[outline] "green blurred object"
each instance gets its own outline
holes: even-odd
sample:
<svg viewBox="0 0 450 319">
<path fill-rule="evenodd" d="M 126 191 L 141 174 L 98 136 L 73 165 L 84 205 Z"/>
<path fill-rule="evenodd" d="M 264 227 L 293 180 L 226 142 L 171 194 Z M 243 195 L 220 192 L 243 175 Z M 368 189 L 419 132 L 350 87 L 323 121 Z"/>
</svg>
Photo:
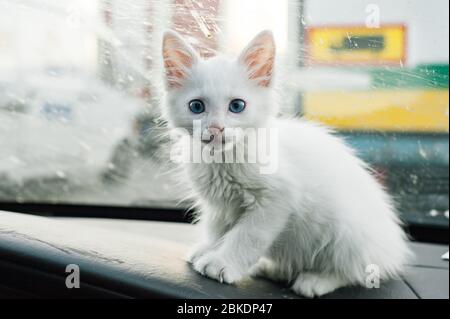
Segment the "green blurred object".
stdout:
<svg viewBox="0 0 450 319">
<path fill-rule="evenodd" d="M 395 68 L 389 67 L 373 69 L 369 71 L 372 78 L 372 89 L 389 89 L 410 88 L 449 89 L 449 64 L 428 64 L 426 65 L 420 65 L 412 69 L 400 68 Z"/>
</svg>

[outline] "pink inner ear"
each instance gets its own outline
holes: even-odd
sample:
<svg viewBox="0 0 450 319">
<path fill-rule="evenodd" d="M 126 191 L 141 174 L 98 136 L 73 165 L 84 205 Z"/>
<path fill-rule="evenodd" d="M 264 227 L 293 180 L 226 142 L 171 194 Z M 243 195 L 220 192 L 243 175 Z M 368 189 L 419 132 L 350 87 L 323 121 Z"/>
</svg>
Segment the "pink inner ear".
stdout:
<svg viewBox="0 0 450 319">
<path fill-rule="evenodd" d="M 182 43 L 180 43 L 178 39 L 170 37 L 165 39 L 164 46 L 163 54 L 164 58 L 164 64 L 166 72 L 167 81 L 169 88 L 178 88 L 182 86 L 182 81 L 186 79 L 187 75 L 187 70 L 192 67 L 194 61 L 194 57 L 184 48 Z"/>
<path fill-rule="evenodd" d="M 250 73 L 249 79 L 256 80 L 260 86 L 268 87 L 270 85 L 273 73 L 274 57 L 265 57 L 265 54 L 260 53 L 256 52 L 251 54 L 247 57 L 245 61 L 249 69 Z"/>
<path fill-rule="evenodd" d="M 244 56 L 244 63 L 248 66 L 249 74 L 249 78 L 257 81 L 258 85 L 265 87 L 268 87 L 271 83 L 273 74 L 275 55 L 275 46 L 273 40 L 271 36 L 264 36 L 261 38 L 256 40 L 248 50 Z"/>
</svg>

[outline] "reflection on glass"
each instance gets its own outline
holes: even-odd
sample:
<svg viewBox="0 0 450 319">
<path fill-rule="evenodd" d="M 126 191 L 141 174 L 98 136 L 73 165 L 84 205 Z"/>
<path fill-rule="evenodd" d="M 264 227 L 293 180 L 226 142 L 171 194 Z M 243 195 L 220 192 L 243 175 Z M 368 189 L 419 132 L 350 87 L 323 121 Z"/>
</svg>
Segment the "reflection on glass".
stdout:
<svg viewBox="0 0 450 319">
<path fill-rule="evenodd" d="M 235 55 L 261 29 L 273 29 L 279 48 L 278 74 L 281 96 L 285 100 L 283 114 L 326 123 L 342 134 L 375 169 L 381 181 L 394 193 L 403 214 L 412 220 L 448 226 L 448 196 L 449 130 L 448 1 L 330 0 L 96 0 L 0 0 L 0 201 L 101 204 L 127 206 L 161 207 L 186 206 L 183 200 L 183 187 L 177 186 L 172 164 L 167 160 L 167 138 L 160 110 L 162 89 L 161 68 L 161 41 L 163 29 L 173 29 L 182 34 L 207 58 L 221 52 Z"/>
</svg>

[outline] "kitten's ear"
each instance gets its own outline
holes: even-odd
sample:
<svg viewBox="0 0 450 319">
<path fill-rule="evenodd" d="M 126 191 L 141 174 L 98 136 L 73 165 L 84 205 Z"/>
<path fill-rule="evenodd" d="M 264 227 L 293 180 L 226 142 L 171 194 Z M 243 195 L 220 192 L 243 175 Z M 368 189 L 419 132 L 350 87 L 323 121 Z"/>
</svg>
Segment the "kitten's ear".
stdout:
<svg viewBox="0 0 450 319">
<path fill-rule="evenodd" d="M 272 82 L 276 51 L 275 41 L 271 31 L 263 31 L 253 39 L 253 40 L 242 53 L 239 59 L 248 69 L 249 78 L 256 81 L 261 87 L 269 87 Z"/>
<path fill-rule="evenodd" d="M 166 73 L 166 81 L 168 89 L 173 89 L 182 87 L 183 81 L 187 78 L 190 68 L 199 60 L 199 56 L 191 46 L 187 43 L 175 32 L 171 31 L 167 31 L 164 35 L 163 42 L 163 51 L 164 65 Z"/>
</svg>

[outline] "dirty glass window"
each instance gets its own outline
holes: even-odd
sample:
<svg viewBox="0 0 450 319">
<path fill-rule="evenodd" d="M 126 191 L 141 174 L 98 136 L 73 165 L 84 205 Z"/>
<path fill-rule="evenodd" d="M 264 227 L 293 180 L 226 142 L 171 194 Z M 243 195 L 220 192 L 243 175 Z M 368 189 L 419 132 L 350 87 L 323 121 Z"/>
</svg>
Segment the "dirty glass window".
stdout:
<svg viewBox="0 0 450 319">
<path fill-rule="evenodd" d="M 273 29 L 279 50 L 278 73 L 285 114 L 321 122 L 332 127 L 358 150 L 359 154 L 373 166 L 380 180 L 393 194 L 406 220 L 448 227 L 449 129 L 449 21 L 447 0 L 244 0 L 0 0 L 0 202 L 71 203 L 150 207 L 183 207 L 183 189 L 176 185 L 166 151 L 165 124 L 160 115 L 162 88 L 161 38 L 164 30 L 173 29 L 180 33 L 207 58 L 220 52 L 236 55 L 255 34 L 264 29 Z"/>
</svg>

